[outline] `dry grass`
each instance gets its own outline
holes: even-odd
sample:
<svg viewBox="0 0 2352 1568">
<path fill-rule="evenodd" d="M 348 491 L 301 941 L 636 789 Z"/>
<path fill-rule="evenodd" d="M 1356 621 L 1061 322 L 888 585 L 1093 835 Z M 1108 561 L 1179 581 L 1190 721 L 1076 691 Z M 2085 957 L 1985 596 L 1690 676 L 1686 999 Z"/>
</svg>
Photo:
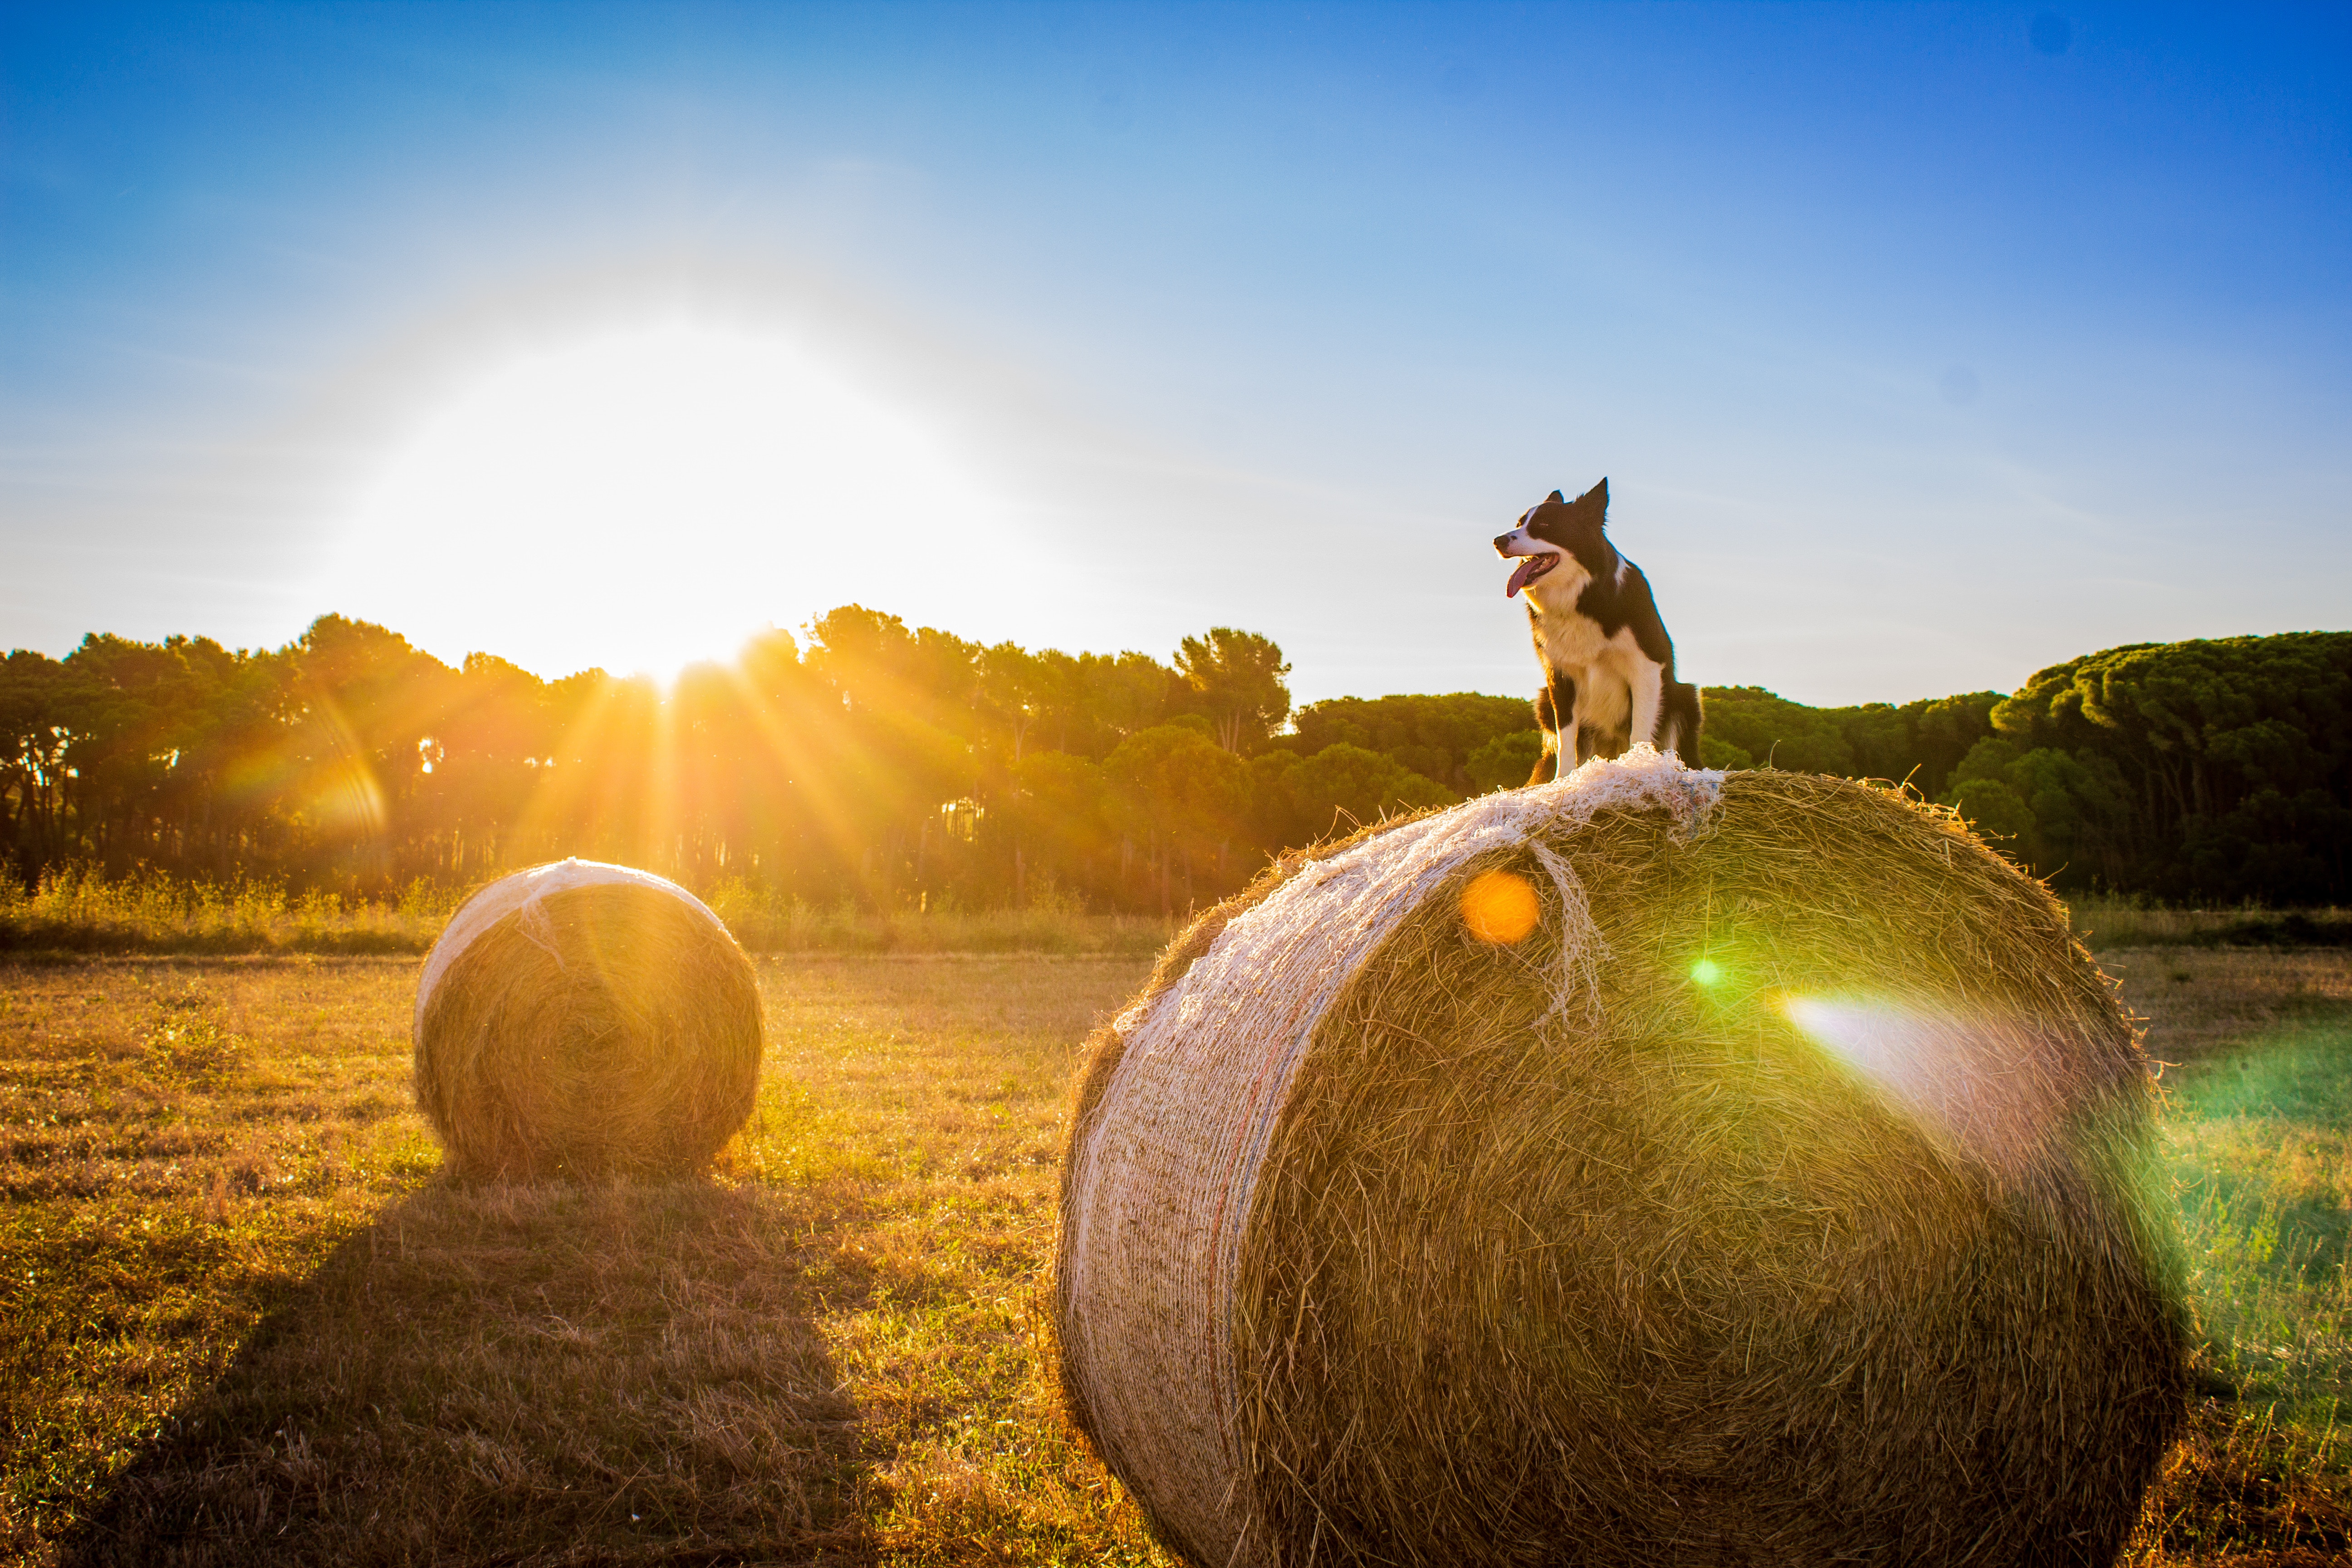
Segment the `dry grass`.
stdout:
<svg viewBox="0 0 2352 1568">
<path fill-rule="evenodd" d="M 176 955 L 314 954 L 420 954 L 428 951 L 469 888 L 416 882 L 395 897 L 379 899 L 316 890 L 299 894 L 267 882 L 218 884 L 158 876 L 115 881 L 71 868 L 50 875 L 31 890 L 0 876 L 0 952 Z M 1021 909 L 974 910 L 920 907 L 877 912 L 847 903 L 825 908 L 739 880 L 710 889 L 706 900 L 748 952 L 761 952 L 1086 954 L 1149 957 L 1165 942 L 1173 928 L 1158 917 L 1087 913 L 1077 902 L 1048 893 Z"/>
<path fill-rule="evenodd" d="M 390 955 L 425 952 L 469 889 L 418 881 L 392 898 L 345 896 L 320 889 L 298 894 L 268 882 L 215 883 L 155 876 L 114 881 L 68 867 L 30 889 L 0 877 L 0 951 L 25 953 Z M 762 952 L 1088 954 L 1149 957 L 1174 933 L 1171 923 L 1156 917 L 1088 913 L 1075 900 L 1048 892 L 1024 908 L 967 910 L 944 905 L 877 911 L 849 903 L 824 907 L 751 883 L 730 880 L 706 891 L 705 899 L 749 952 Z M 2084 897 L 2070 906 L 2077 933 L 2100 949 L 2146 945 L 2352 946 L 2352 910 L 2167 909 L 2136 898 Z"/>
<path fill-rule="evenodd" d="M 9 877 L 0 877 L 0 950 L 27 952 L 227 954 L 289 952 L 346 954 L 423 953 L 462 899 L 463 890 L 415 882 L 398 897 L 380 900 L 345 899 L 325 890 L 293 894 L 281 885 L 264 882 L 213 883 L 156 876 L 110 881 L 87 869 L 68 868 L 52 872 L 29 890 Z"/>
<path fill-rule="evenodd" d="M 2166 907 L 2131 897 L 2085 896 L 2072 900 L 2069 912 L 2079 937 L 2097 949 L 2168 946 L 2352 947 L 2352 910 L 2326 908 L 2282 911 L 2252 907 L 2209 909 Z"/>
<path fill-rule="evenodd" d="M 305 962 L 276 964 L 77 965 L 10 973 L 0 995 L 0 1437 L 6 1453 L 0 1542 L 14 1557 L 38 1557 L 101 1500 L 105 1485 L 219 1375 L 264 1315 L 288 1300 L 338 1242 L 363 1227 L 387 1200 L 423 1183 L 439 1159 L 407 1105 L 404 1004 L 413 964 Z"/>
<path fill-rule="evenodd" d="M 394 961 L 109 962 L 0 971 L 0 1556 L 13 1562 L 624 1562 L 1159 1563 L 1135 1516 L 1069 1436 L 1036 1354 L 1035 1275 L 1049 1248 L 1059 1110 L 1073 1043 L 1142 978 L 1139 962 L 822 959 L 761 964 L 772 1047 L 752 1122 L 707 1184 L 455 1187 L 436 1177 L 437 1153 L 407 1102 L 406 1018 L 416 965 Z"/>
<path fill-rule="evenodd" d="M 1088 914 L 1078 901 L 1049 893 L 1023 908 L 967 910 L 948 907 L 919 907 L 886 912 L 864 910 L 847 904 L 824 908 L 744 882 L 728 882 L 711 890 L 706 900 L 747 950 L 759 952 L 931 953 L 1005 953 L 1151 957 L 1171 938 L 1174 925 L 1157 916 Z"/>
<path fill-rule="evenodd" d="M 1136 1516 L 1068 1435 L 1038 1359 L 1035 1279 L 1049 1248 L 1059 1113 L 1074 1044 L 1142 980 L 1140 960 L 813 958 L 761 964 L 772 1043 L 758 1110 L 710 1184 L 452 1190 L 408 1098 L 407 1014 L 416 967 L 411 960 L 101 961 L 0 970 L 0 1559 L 20 1563 L 132 1561 L 625 1563 L 1159 1563 Z M 2352 963 L 2340 954 L 2170 951 L 2106 953 L 2170 1069 L 2172 1139 L 2209 1337 L 2207 1391 L 2135 1554 L 2145 1563 L 2333 1561 L 2352 1489 L 2331 1415 L 2352 1376 L 2352 1316 L 2343 1251 L 2352 1180 Z"/>
</svg>

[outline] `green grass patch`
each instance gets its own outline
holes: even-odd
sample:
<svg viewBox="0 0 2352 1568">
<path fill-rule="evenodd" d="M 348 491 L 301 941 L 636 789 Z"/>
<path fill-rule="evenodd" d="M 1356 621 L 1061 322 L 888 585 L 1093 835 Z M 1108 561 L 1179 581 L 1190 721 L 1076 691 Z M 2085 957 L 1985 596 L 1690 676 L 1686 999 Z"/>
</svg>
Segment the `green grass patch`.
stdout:
<svg viewBox="0 0 2352 1568">
<path fill-rule="evenodd" d="M 2140 1545 L 2141 1561 L 2326 1562 L 2352 1548 L 2352 1007 L 2341 998 L 2347 961 L 2304 962 L 2137 954 L 2154 987 L 2151 1050 L 2165 1056 L 2168 1041 L 2201 1042 L 2167 1069 L 2164 1136 L 2202 1346 L 2191 1427 L 2151 1502 Z M 2194 1026 L 2216 1009 L 2240 1016 L 2242 1033 L 2216 1040 Z"/>
</svg>

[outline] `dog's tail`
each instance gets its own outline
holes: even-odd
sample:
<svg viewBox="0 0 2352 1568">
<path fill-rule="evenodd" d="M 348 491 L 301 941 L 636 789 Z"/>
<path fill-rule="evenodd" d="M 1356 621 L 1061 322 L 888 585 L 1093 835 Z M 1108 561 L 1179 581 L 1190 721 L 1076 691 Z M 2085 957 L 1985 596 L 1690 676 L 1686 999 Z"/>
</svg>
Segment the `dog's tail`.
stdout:
<svg viewBox="0 0 2352 1568">
<path fill-rule="evenodd" d="M 1658 743 L 1660 751 L 1675 753 L 1687 765 L 1701 766 L 1699 742 L 1702 720 L 1702 705 L 1698 689 L 1694 683 L 1667 682 L 1662 694 Z"/>
</svg>

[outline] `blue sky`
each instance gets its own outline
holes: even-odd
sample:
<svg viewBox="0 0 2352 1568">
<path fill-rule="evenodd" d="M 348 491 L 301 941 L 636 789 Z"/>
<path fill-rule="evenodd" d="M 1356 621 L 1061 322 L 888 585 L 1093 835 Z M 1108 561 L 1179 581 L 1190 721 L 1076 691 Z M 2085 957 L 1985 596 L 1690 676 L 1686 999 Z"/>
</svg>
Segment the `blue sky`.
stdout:
<svg viewBox="0 0 2352 1568">
<path fill-rule="evenodd" d="M 448 658 L 482 647 L 539 668 L 670 667 L 851 598 L 989 641 L 1159 652 L 1212 623 L 1266 631 L 1290 652 L 1300 695 L 1530 687 L 1523 624 L 1486 541 L 1549 489 L 1612 479 L 1612 533 L 1653 578 L 1688 678 L 1838 702 L 2014 686 L 2042 663 L 2118 642 L 2344 626 L 2352 589 L 2352 27 L 2344 10 L 2001 6 L 396 6 L 0 9 L 0 643 L 62 653 L 89 630 L 275 645 L 330 608 L 383 620 Z"/>
</svg>

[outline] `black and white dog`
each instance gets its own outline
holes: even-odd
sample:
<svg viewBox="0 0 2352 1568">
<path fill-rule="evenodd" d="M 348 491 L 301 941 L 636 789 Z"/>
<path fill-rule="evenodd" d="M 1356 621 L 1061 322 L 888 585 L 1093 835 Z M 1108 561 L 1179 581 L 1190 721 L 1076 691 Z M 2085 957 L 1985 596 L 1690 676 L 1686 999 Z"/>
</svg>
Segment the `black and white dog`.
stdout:
<svg viewBox="0 0 2352 1568">
<path fill-rule="evenodd" d="M 1522 558 L 1507 583 L 1507 597 L 1525 590 L 1534 644 L 1546 685 L 1534 702 L 1545 745 L 1529 784 L 1563 775 L 1583 760 L 1620 755 L 1638 741 L 1696 762 L 1701 716 L 1697 688 L 1675 680 L 1673 647 L 1644 574 L 1603 536 L 1609 485 L 1606 479 L 1571 503 L 1558 489 L 1521 516 L 1516 528 L 1493 541 L 1499 555 Z"/>
</svg>

